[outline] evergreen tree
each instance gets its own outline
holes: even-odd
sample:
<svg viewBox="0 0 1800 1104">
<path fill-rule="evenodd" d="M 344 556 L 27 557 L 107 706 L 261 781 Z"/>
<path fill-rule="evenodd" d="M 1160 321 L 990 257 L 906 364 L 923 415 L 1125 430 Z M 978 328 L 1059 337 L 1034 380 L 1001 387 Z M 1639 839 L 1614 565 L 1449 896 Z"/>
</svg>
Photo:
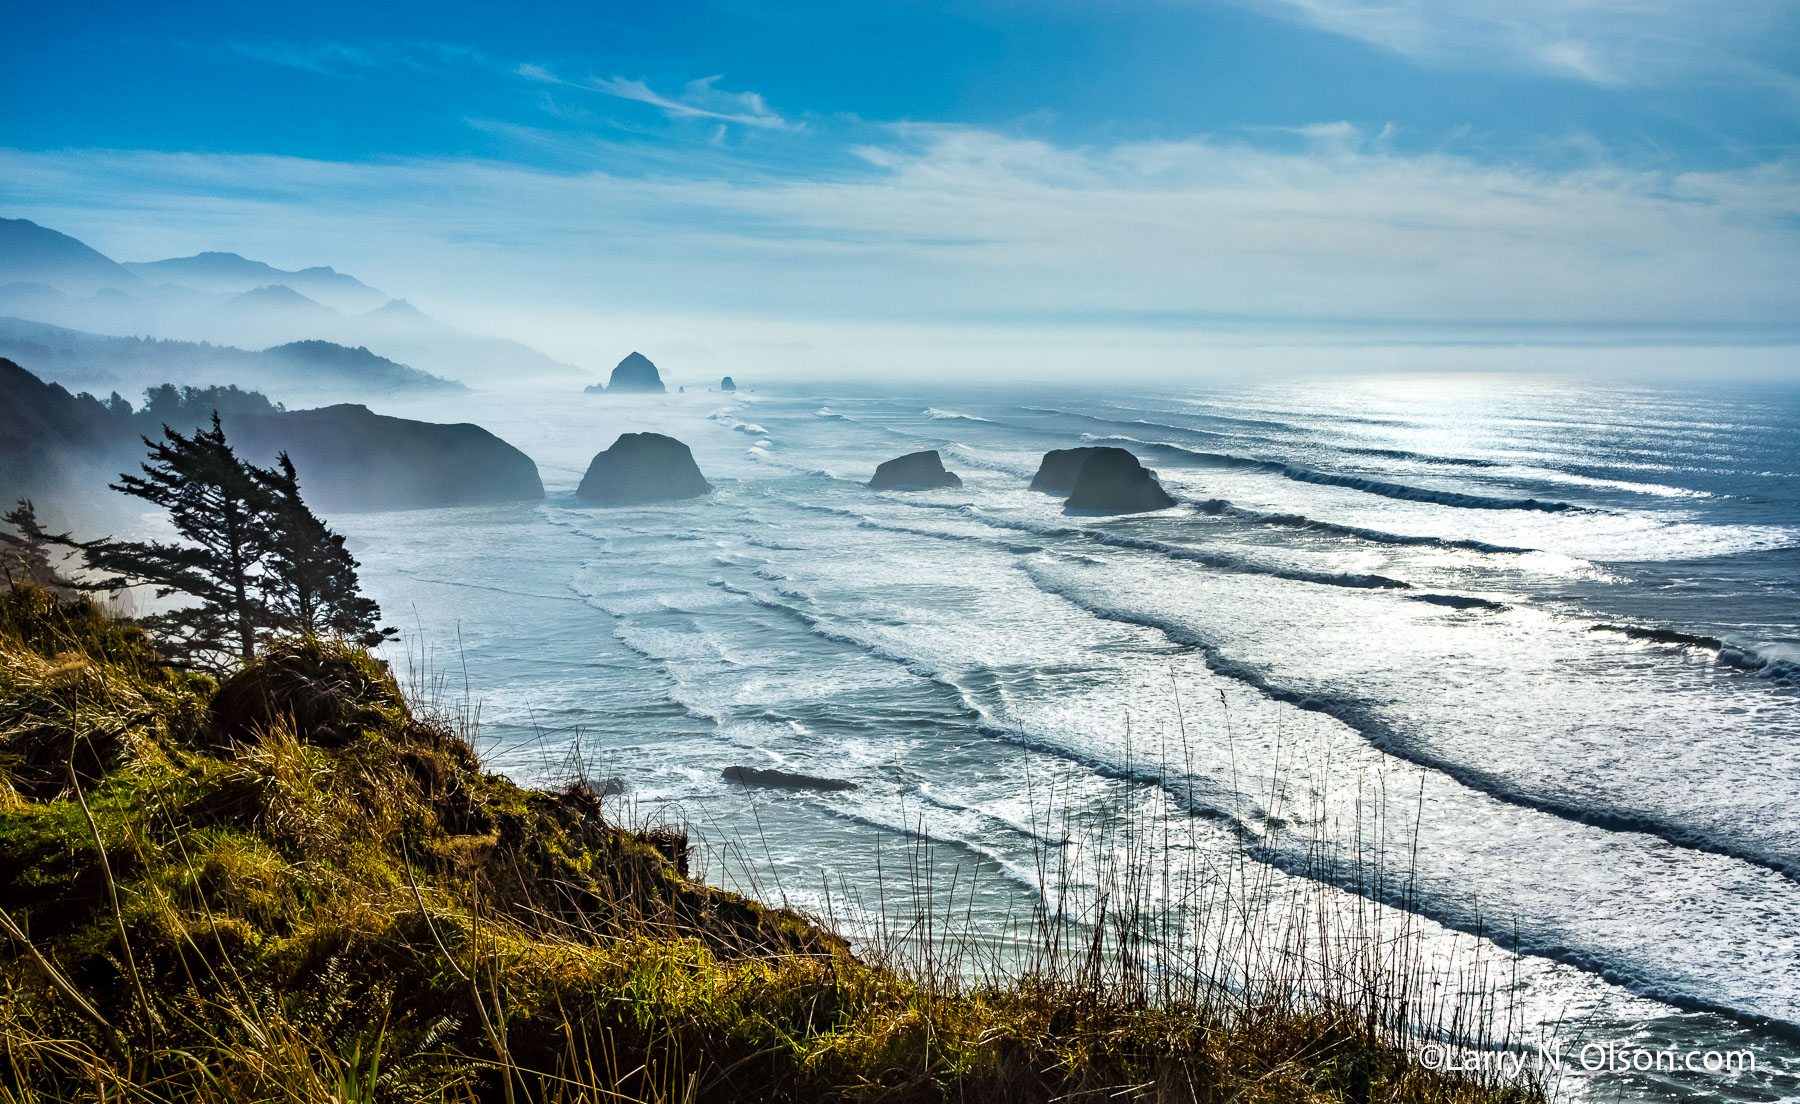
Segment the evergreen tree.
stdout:
<svg viewBox="0 0 1800 1104">
<path fill-rule="evenodd" d="M 197 658 L 217 664 L 233 653 L 247 660 L 255 655 L 256 631 L 272 622 L 258 579 L 270 545 L 271 496 L 254 469 L 237 458 L 214 413 L 211 431 L 200 430 L 187 437 L 165 425 L 161 443 L 142 438 L 150 453 L 141 477 L 123 473 L 113 489 L 166 508 L 177 532 L 187 543 L 97 541 L 84 546 L 91 566 L 123 576 L 114 586 L 133 580 L 154 584 L 158 598 L 179 592 L 198 599 L 196 604 L 147 617 L 146 622 Z"/>
<path fill-rule="evenodd" d="M 74 584 L 61 574 L 52 558 L 51 547 L 73 547 L 68 533 L 52 534 L 46 532 L 36 517 L 34 505 L 29 499 L 19 499 L 15 509 L 4 514 L 0 518 L 16 530 L 16 534 L 0 533 L 0 565 L 9 581 L 31 584 L 60 592 L 74 589 Z"/>
<path fill-rule="evenodd" d="M 360 593 L 356 559 L 346 550 L 344 537 L 330 530 L 301 499 L 296 470 L 285 451 L 274 469 L 256 471 L 269 497 L 269 556 L 261 582 L 270 614 L 278 628 L 310 635 L 338 635 L 370 647 L 395 634 L 393 629 L 375 627 L 380 614 L 378 604 Z"/>
</svg>

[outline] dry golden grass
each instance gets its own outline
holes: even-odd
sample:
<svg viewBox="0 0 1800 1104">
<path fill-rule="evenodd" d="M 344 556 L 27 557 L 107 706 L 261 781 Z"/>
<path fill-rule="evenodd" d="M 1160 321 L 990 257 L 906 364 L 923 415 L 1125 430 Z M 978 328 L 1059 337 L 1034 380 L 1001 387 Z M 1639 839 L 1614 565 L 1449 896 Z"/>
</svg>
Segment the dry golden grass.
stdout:
<svg viewBox="0 0 1800 1104">
<path fill-rule="evenodd" d="M 381 665 L 356 648 L 314 640 L 286 642 L 220 687 L 159 665 L 146 639 L 88 606 L 22 588 L 0 595 L 0 899 L 9 956 L 0 961 L 0 1104 L 74 1100 L 216 1102 L 528 1101 L 550 1104 L 668 1101 L 1531 1101 L 1537 1090 L 1431 1074 L 1407 1058 L 1404 1004 L 1368 962 L 1356 983 L 1322 993 L 1281 978 L 1249 987 L 1190 977 L 1178 985 L 1133 936 L 1108 937 L 1109 924 L 1054 935 L 1026 971 L 970 971 L 929 959 L 930 939 L 862 958 L 816 920 L 705 886 L 684 875 L 685 839 L 613 826 L 587 786 L 537 793 L 483 771 L 464 736 L 415 714 Z"/>
</svg>

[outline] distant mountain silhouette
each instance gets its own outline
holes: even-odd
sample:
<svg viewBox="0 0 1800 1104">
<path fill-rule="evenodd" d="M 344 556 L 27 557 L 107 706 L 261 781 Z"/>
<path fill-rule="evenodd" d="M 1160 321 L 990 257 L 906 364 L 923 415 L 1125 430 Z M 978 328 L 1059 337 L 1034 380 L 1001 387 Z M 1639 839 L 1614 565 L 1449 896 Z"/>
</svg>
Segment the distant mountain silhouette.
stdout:
<svg viewBox="0 0 1800 1104">
<path fill-rule="evenodd" d="M 395 298 L 389 300 L 381 306 L 366 313 L 364 317 L 396 322 L 409 322 L 422 325 L 435 324 L 434 320 L 405 299 Z"/>
<path fill-rule="evenodd" d="M 73 238 L 24 220 L 0 220 L 0 313 L 96 334 L 201 341 L 256 348 L 316 338 L 351 347 L 364 346 L 384 357 L 431 372 L 501 386 L 536 377 L 569 381 L 582 371 L 518 342 L 471 333 L 439 322 L 402 300 L 386 300 L 385 294 L 348 275 L 323 266 L 289 272 L 233 253 L 203 253 L 190 257 L 119 265 Z"/>
<path fill-rule="evenodd" d="M 0 317 L 0 355 L 37 367 L 46 377 L 86 387 L 119 388 L 133 393 L 152 383 L 169 381 L 190 385 L 233 381 L 291 397 L 333 397 L 465 390 L 462 385 L 381 357 L 362 347 L 353 348 L 322 341 L 296 342 L 258 352 L 228 346 L 98 335 L 10 317 Z"/>
<path fill-rule="evenodd" d="M 229 252 L 204 252 L 188 257 L 148 262 L 125 262 L 120 266 L 152 284 L 171 283 L 201 291 L 234 294 L 272 285 L 285 286 L 346 314 L 367 311 L 389 301 L 389 296 L 349 275 L 324 266 L 288 271 Z"/>
<path fill-rule="evenodd" d="M 284 285 L 268 285 L 239 294 L 225 301 L 219 308 L 221 313 L 236 320 L 274 316 L 286 324 L 302 321 L 322 326 L 330 324 L 340 317 L 336 311 Z"/>
<path fill-rule="evenodd" d="M 70 294 L 90 294 L 102 288 L 136 288 L 141 282 L 138 276 L 77 239 L 24 219 L 0 219 L 0 285 L 24 282 L 45 284 Z"/>
<path fill-rule="evenodd" d="M 371 391 L 467 391 L 461 383 L 441 378 L 375 354 L 365 347 L 351 348 L 326 341 L 306 340 L 265 349 L 260 355 L 266 361 L 289 363 L 299 370 L 321 374 Z"/>
</svg>

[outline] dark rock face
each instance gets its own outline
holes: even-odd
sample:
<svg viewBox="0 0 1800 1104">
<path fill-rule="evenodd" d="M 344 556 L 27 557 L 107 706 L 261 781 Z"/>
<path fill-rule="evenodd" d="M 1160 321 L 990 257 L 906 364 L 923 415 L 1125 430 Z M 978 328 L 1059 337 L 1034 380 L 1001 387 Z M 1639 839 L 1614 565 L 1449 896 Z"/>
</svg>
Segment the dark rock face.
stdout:
<svg viewBox="0 0 1800 1104">
<path fill-rule="evenodd" d="M 1030 489 L 1066 496 L 1073 491 L 1083 463 L 1093 454 L 1104 450 L 1097 447 L 1079 447 L 1068 449 L 1053 450 L 1046 453 L 1030 485 Z"/>
<path fill-rule="evenodd" d="M 868 485 L 871 489 L 890 490 L 921 490 L 963 486 L 960 477 L 944 469 L 938 451 L 930 450 L 908 454 L 880 464 Z"/>
<path fill-rule="evenodd" d="M 699 470 L 687 445 L 673 438 L 657 433 L 628 433 L 620 436 L 611 447 L 595 456 L 575 494 L 578 499 L 588 504 L 604 506 L 624 506 L 689 499 L 709 494 L 713 489 Z"/>
<path fill-rule="evenodd" d="M 724 392 L 735 392 L 737 388 L 734 381 L 731 376 L 727 375 L 722 378 L 720 385 L 720 390 Z"/>
<path fill-rule="evenodd" d="M 10 412 L 0 423 L 0 490 L 11 496 L 30 495 L 107 509 L 95 493 L 122 470 L 133 470 L 145 453 L 139 435 L 159 437 L 164 423 L 183 433 L 208 425 L 216 409 L 229 440 L 242 458 L 266 467 L 284 450 L 297 466 L 306 502 L 323 511 L 372 511 L 487 504 L 544 497 L 536 466 L 526 455 L 484 429 L 471 424 L 444 425 L 376 415 L 363 406 L 346 404 L 302 411 L 284 411 L 259 394 L 230 388 L 180 389 L 166 386 L 150 390 L 148 406 L 136 413 L 122 397 L 105 402 L 46 383 L 10 361 L 0 360 L 0 408 Z"/>
<path fill-rule="evenodd" d="M 1175 500 L 1167 494 L 1151 472 L 1142 467 L 1135 456 L 1123 448 L 1102 447 L 1094 449 L 1082 463 L 1073 489 L 1065 504 L 1065 513 L 1116 514 L 1144 512 L 1163 509 L 1175 505 Z"/>
<path fill-rule="evenodd" d="M 642 393 L 665 394 L 666 388 L 655 365 L 646 356 L 634 351 L 616 365 L 605 390 L 609 393 Z M 590 392 L 597 391 L 596 387 L 589 387 Z"/>
<path fill-rule="evenodd" d="M 341 405 L 266 415 L 224 415 L 223 426 L 240 453 L 260 463 L 270 463 L 278 452 L 287 451 L 301 475 L 302 490 L 308 501 L 325 510 L 371 511 L 459 506 L 542 499 L 544 492 L 535 463 L 524 453 L 479 426 L 467 423 L 437 424 L 379 415 L 358 404 Z"/>
</svg>

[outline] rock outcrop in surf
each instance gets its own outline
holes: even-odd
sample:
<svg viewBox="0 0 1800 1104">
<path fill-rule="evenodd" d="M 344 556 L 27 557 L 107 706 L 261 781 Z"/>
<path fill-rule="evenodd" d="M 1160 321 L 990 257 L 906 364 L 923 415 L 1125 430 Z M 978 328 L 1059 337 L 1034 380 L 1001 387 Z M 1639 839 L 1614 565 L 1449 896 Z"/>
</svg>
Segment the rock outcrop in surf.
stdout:
<svg viewBox="0 0 1800 1104">
<path fill-rule="evenodd" d="M 908 454 L 879 464 L 868 485 L 871 489 L 906 491 L 961 487 L 962 483 L 960 477 L 944 469 L 939 453 L 935 449 Z"/>
<path fill-rule="evenodd" d="M 1152 472 L 1142 467 L 1134 455 L 1123 449 L 1097 446 L 1082 462 L 1072 490 L 1065 504 L 1065 513 L 1118 514 L 1154 511 L 1175 505 L 1175 500 L 1166 493 Z"/>
<path fill-rule="evenodd" d="M 735 392 L 737 388 L 732 377 L 728 375 L 722 378 L 719 389 L 724 392 Z"/>
<path fill-rule="evenodd" d="M 634 351 L 616 365 L 607 384 L 603 387 L 597 383 L 585 389 L 587 393 L 615 393 L 666 394 L 666 388 L 654 363 L 642 354 Z"/>
<path fill-rule="evenodd" d="M 1083 463 L 1093 454 L 1102 450 L 1096 447 L 1078 447 L 1067 449 L 1051 450 L 1045 454 L 1030 485 L 1030 489 L 1066 496 L 1073 491 Z"/>
<path fill-rule="evenodd" d="M 690 499 L 708 494 L 714 489 L 704 478 L 686 445 L 671 437 L 656 433 L 628 433 L 620 436 L 611 447 L 594 457 L 576 492 L 576 498 L 587 504 L 603 506 L 624 506 Z"/>
</svg>

